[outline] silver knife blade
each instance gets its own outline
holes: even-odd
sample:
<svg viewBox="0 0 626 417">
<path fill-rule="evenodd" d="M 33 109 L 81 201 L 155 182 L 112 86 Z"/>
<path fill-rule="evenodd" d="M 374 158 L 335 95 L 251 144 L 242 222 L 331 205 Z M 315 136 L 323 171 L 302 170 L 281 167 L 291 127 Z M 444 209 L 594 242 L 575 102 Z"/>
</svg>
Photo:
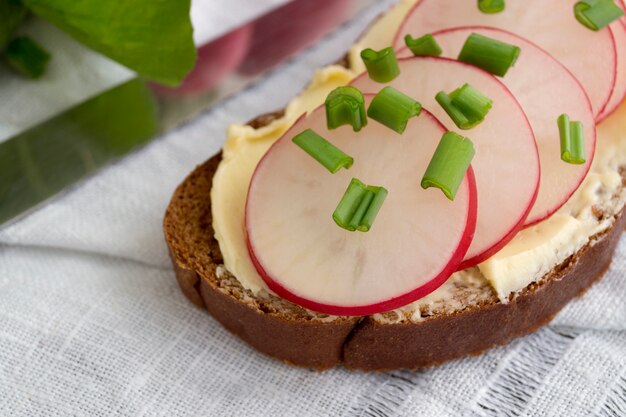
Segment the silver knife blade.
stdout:
<svg viewBox="0 0 626 417">
<path fill-rule="evenodd" d="M 155 85 L 134 77 L 123 83 L 100 93 L 47 120 L 10 137 L 0 143 L 0 226 L 22 216 L 74 184 L 140 147 L 159 135 L 180 125 L 224 99 L 249 85 L 280 64 L 330 33 L 341 29 L 340 25 L 374 4 L 376 0 L 294 0 L 200 47 L 196 67 L 179 88 L 173 89 Z"/>
</svg>

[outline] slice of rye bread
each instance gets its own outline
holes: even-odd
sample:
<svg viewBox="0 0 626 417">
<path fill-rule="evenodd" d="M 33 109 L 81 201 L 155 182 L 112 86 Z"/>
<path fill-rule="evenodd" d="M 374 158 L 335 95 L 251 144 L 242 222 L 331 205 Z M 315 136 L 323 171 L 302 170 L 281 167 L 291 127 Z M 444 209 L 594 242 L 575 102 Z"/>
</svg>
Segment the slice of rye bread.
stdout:
<svg viewBox="0 0 626 417">
<path fill-rule="evenodd" d="M 583 294 L 609 267 L 615 248 L 626 225 L 623 207 L 618 214 L 594 211 L 597 217 L 611 216 L 615 219 L 611 228 L 593 237 L 588 244 L 553 269 L 537 282 L 532 283 L 505 304 L 501 302 L 485 279 L 459 283 L 454 288 L 455 306 L 442 306 L 434 311 L 425 312 L 419 322 L 407 317 L 398 318 L 396 312 L 364 317 L 338 317 L 312 312 L 266 292 L 255 295 L 243 287 L 236 278 L 225 270 L 221 253 L 213 232 L 210 193 L 213 176 L 222 157 L 218 154 L 195 169 L 175 191 L 164 218 L 164 231 L 178 282 L 185 296 L 197 306 L 204 308 L 227 329 L 260 351 L 290 364 L 322 370 L 342 364 L 347 368 L 378 371 L 402 368 L 423 368 L 468 355 L 474 355 L 534 331 L 548 322 L 570 300 Z M 253 127 L 258 128 L 281 116 L 281 111 L 261 116 L 248 123 Z M 626 185 L 626 170 L 621 174 Z"/>
</svg>

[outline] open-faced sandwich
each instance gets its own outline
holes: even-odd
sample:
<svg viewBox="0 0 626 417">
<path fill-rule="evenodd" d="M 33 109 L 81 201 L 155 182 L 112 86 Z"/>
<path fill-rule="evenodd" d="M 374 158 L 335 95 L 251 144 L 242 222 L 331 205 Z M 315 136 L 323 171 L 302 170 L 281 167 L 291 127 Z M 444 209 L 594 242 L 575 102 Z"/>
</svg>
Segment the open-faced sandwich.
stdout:
<svg viewBox="0 0 626 417">
<path fill-rule="evenodd" d="M 548 322 L 568 301 L 584 292 L 606 270 L 626 222 L 623 211 L 626 200 L 626 25 L 620 0 L 538 0 L 510 1 L 406 0 L 379 18 L 347 55 L 344 63 L 319 70 L 309 87 L 282 111 L 266 114 L 244 125 L 230 126 L 223 152 L 197 167 L 175 192 L 164 219 L 165 234 L 181 289 L 194 304 L 205 307 L 225 327 L 262 352 L 294 365 L 322 369 L 338 365 L 367 370 L 425 367 L 501 345 Z"/>
</svg>

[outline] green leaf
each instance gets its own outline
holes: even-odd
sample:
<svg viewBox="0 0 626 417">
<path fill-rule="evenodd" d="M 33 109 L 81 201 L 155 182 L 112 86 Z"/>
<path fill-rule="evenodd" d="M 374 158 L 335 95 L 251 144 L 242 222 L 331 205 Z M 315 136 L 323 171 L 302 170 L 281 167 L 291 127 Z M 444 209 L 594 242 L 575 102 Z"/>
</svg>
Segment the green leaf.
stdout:
<svg viewBox="0 0 626 417">
<path fill-rule="evenodd" d="M 179 84 L 195 63 L 196 53 L 192 35 L 193 31 L 190 19 L 190 0 L 22 0 L 23 4 L 34 13 L 56 25 L 82 43 L 137 72 L 143 77 L 172 86 Z"/>
<path fill-rule="evenodd" d="M 5 57 L 7 64 L 17 72 L 27 77 L 34 79 L 40 78 L 44 73 L 51 56 L 45 49 L 31 38 L 26 36 L 21 36 L 13 39 L 6 48 Z"/>
<path fill-rule="evenodd" d="M 0 51 L 2 51 L 8 43 L 11 37 L 11 36 L 27 15 L 27 9 L 16 0 L 0 0 Z"/>
</svg>

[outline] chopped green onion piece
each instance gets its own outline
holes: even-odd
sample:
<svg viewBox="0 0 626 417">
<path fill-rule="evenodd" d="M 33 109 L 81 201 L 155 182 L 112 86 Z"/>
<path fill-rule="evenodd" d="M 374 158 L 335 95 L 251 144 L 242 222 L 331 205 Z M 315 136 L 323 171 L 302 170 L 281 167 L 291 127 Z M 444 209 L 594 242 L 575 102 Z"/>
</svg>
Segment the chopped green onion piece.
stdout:
<svg viewBox="0 0 626 417">
<path fill-rule="evenodd" d="M 453 121 L 458 128 L 465 130 L 470 129 L 480 123 L 478 122 L 471 123 L 468 119 L 463 113 L 462 111 L 452 104 L 452 99 L 445 92 L 441 91 L 435 96 L 436 100 L 440 105 L 444 109 L 448 115 Z"/>
<path fill-rule="evenodd" d="M 603 28 L 624 15 L 624 11 L 611 0 L 584 0 L 576 3 L 574 7 L 574 13 L 577 20 L 586 27 L 592 30 L 597 31 Z"/>
<path fill-rule="evenodd" d="M 410 118 L 417 116 L 421 113 L 422 107 L 420 103 L 399 91 L 391 87 L 385 87 L 373 98 L 368 108 L 367 115 L 371 118 L 399 133 L 403 133 Z"/>
<path fill-rule="evenodd" d="M 377 187 L 369 186 L 368 189 L 374 192 L 374 198 L 368 206 L 368 208 L 359 225 L 356 229 L 363 232 L 369 231 L 372 226 L 375 219 L 382 205 L 388 194 L 388 190 L 383 187 Z"/>
<path fill-rule="evenodd" d="M 8 65 L 21 74 L 27 77 L 34 79 L 41 77 L 45 71 L 51 55 L 41 46 L 29 37 L 23 36 L 14 38 L 9 44 L 5 52 L 5 57 Z"/>
<path fill-rule="evenodd" d="M 347 169 L 351 167 L 353 163 L 353 158 L 349 156 L 312 130 L 308 129 L 293 137 L 292 141 L 326 168 L 330 173 L 335 173 L 342 167 Z"/>
<path fill-rule="evenodd" d="M 367 118 L 365 108 L 365 101 L 362 93 L 357 88 L 350 86 L 343 86 L 335 89 L 328 95 L 325 103 L 327 126 L 329 130 L 334 129 L 340 126 L 348 124 L 352 126 L 353 130 L 357 133 L 363 127 L 367 125 Z"/>
<path fill-rule="evenodd" d="M 437 101 L 450 117 L 457 127 L 464 130 L 470 129 L 476 126 L 482 122 L 492 107 L 493 101 L 469 84 L 465 84 L 451 93 L 439 92 L 435 97 Z"/>
<path fill-rule="evenodd" d="M 466 83 L 460 88 L 454 91 L 449 95 L 452 101 L 452 104 L 463 112 L 471 120 L 478 120 L 482 121 L 486 116 L 492 107 L 493 101 L 478 90 Z"/>
<path fill-rule="evenodd" d="M 421 188 L 426 189 L 432 187 L 439 188 L 447 198 L 453 201 L 475 153 L 474 147 L 471 140 L 456 133 L 448 131 L 444 134 L 431 160 L 421 181 Z"/>
<path fill-rule="evenodd" d="M 357 230 L 361 223 L 371 203 L 374 198 L 374 192 L 366 189 L 357 208 L 349 222 L 349 226 L 350 230 Z"/>
<path fill-rule="evenodd" d="M 337 225 L 345 229 L 352 231 L 356 230 L 356 227 L 351 227 L 351 222 L 356 213 L 357 212 L 366 189 L 366 185 L 357 179 L 353 177 L 340 202 L 336 208 L 332 216 Z"/>
<path fill-rule="evenodd" d="M 407 34 L 404 39 L 406 45 L 412 52 L 416 56 L 440 56 L 442 53 L 442 49 L 431 34 L 428 34 L 416 39 Z"/>
<path fill-rule="evenodd" d="M 388 193 L 384 187 L 368 186 L 357 179 L 353 178 L 332 216 L 337 225 L 347 230 L 352 231 L 358 230 L 365 232 L 369 231 Z"/>
<path fill-rule="evenodd" d="M 505 9 L 505 0 L 478 0 L 478 7 L 480 11 L 486 14 L 493 14 L 501 12 Z"/>
<path fill-rule="evenodd" d="M 457 59 L 483 69 L 495 75 L 503 77 L 507 72 L 515 63 L 518 58 L 521 51 L 519 47 L 487 37 L 474 33 L 472 33 L 467 39 Z"/>
<path fill-rule="evenodd" d="M 394 51 L 392 47 L 388 47 L 378 51 L 369 48 L 365 49 L 361 52 L 361 57 L 365 65 L 371 79 L 380 83 L 386 83 L 391 81 L 397 77 L 400 72 L 398 62 Z"/>
<path fill-rule="evenodd" d="M 584 164 L 586 161 L 586 157 L 584 135 L 584 128 L 581 122 L 577 121 L 571 122 L 569 117 L 567 114 L 563 114 L 558 117 L 557 122 L 559 129 L 560 138 L 561 158 L 563 161 L 571 164 Z"/>
</svg>

